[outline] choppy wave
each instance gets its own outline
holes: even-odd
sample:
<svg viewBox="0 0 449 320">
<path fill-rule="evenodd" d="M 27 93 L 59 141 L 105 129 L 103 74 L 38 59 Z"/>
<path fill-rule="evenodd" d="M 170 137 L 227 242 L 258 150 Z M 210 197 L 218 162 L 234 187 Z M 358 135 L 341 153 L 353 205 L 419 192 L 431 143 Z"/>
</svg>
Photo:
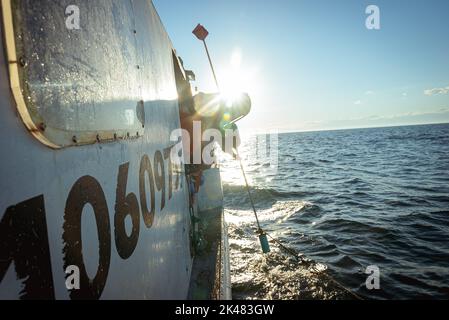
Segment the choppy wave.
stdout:
<svg viewBox="0 0 449 320">
<path fill-rule="evenodd" d="M 354 297 L 332 281 L 331 277 L 360 296 L 369 299 L 449 298 L 449 124 L 423 126 L 283 134 L 279 138 L 279 158 L 277 170 L 273 171 L 268 160 L 254 155 L 255 137 L 247 140 L 241 149 L 262 227 L 275 237 L 308 259 L 296 260 L 273 244 L 271 253 L 263 256 L 258 243 L 254 215 L 240 176 L 238 164 L 228 159 L 222 166 L 226 213 L 226 217 L 230 227 L 231 265 L 234 299 L 349 299 Z M 380 290 L 368 290 L 365 285 L 367 267 L 374 265 L 380 268 Z"/>
</svg>

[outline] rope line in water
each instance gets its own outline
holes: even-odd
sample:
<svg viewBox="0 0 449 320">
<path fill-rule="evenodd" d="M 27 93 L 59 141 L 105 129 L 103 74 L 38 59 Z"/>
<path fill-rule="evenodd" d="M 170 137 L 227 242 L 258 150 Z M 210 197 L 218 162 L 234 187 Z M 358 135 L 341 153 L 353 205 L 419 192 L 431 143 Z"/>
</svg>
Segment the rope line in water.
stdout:
<svg viewBox="0 0 449 320">
<path fill-rule="evenodd" d="M 237 149 L 236 150 L 236 154 L 239 160 L 240 166 L 244 179 L 247 191 L 252 208 L 255 216 L 259 234 L 265 234 L 276 244 L 282 249 L 283 249 L 295 258 L 301 261 L 301 262 L 305 262 L 303 256 L 298 253 L 293 249 L 290 248 L 285 245 L 279 240 L 273 237 L 268 233 L 261 228 L 259 221 L 257 212 L 250 190 L 249 184 L 247 178 L 246 173 L 243 166 L 242 160 Z M 363 298 L 336 280 L 330 275 L 324 272 L 320 273 L 336 285 L 338 287 L 342 289 L 351 295 L 355 298 L 359 300 L 364 300 Z"/>
</svg>

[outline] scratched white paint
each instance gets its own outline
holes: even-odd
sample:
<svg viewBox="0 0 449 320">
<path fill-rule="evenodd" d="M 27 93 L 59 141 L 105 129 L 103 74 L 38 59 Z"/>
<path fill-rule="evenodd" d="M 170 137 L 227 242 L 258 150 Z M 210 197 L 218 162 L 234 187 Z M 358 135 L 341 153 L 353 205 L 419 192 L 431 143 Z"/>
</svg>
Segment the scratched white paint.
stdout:
<svg viewBox="0 0 449 320">
<path fill-rule="evenodd" d="M 124 261 L 117 253 L 114 238 L 114 219 L 118 168 L 122 163 L 130 162 L 126 193 L 133 192 L 139 200 L 139 167 L 142 156 L 147 153 L 153 163 L 154 153 L 170 146 L 169 133 L 180 126 L 177 101 L 166 99 L 175 89 L 171 51 L 171 44 L 152 5 L 142 0 L 133 2 L 141 7 L 141 11 L 151 11 L 151 27 L 148 31 L 148 43 L 142 48 L 153 51 L 142 63 L 149 71 L 145 76 L 151 85 L 143 92 L 145 104 L 145 135 L 139 139 L 53 150 L 38 142 L 26 129 L 17 113 L 9 85 L 3 44 L 0 42 L 0 147 L 2 151 L 0 159 L 0 219 L 8 207 L 42 194 L 44 196 L 51 258 L 51 265 L 56 299 L 69 299 L 69 294 L 65 286 L 65 274 L 63 266 L 63 241 L 62 237 L 66 200 L 72 186 L 80 177 L 89 175 L 98 180 L 105 194 L 109 213 L 111 241 L 111 260 L 106 284 L 101 299 L 181 299 L 186 298 L 192 261 L 190 253 L 188 195 L 185 180 L 180 190 L 175 192 L 172 199 L 167 201 L 163 211 L 159 211 L 160 193 L 156 193 L 156 212 L 153 226 L 147 229 L 140 214 L 140 231 L 137 246 L 131 257 Z M 96 227 L 91 225 L 88 232 L 83 231 L 86 252 L 83 252 L 89 272 L 98 265 L 98 243 Z M 0 283 L 0 298 L 18 298 L 22 280 L 16 280 L 13 263 Z M 84 221 L 92 223 L 96 220 L 89 217 Z M 150 57 L 158 57 L 156 64 Z M 85 208 L 87 214 L 92 211 Z"/>
</svg>

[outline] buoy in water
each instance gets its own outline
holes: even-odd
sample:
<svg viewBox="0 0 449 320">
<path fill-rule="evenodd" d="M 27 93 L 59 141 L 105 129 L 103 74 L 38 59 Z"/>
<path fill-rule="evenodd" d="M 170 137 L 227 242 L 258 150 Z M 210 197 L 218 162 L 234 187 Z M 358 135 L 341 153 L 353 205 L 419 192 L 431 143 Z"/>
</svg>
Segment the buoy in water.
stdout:
<svg viewBox="0 0 449 320">
<path fill-rule="evenodd" d="M 259 238 L 263 253 L 265 254 L 270 252 L 270 248 L 266 233 L 262 231 L 260 232 Z"/>
</svg>

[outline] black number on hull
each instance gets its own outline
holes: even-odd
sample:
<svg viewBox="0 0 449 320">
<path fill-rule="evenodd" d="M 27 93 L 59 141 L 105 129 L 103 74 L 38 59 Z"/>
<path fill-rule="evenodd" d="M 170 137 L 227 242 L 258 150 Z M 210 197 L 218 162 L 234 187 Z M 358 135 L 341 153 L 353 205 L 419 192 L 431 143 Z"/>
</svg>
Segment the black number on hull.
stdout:
<svg viewBox="0 0 449 320">
<path fill-rule="evenodd" d="M 0 282 L 2 281 L 11 263 L 14 262 L 17 279 L 22 280 L 23 288 L 20 294 L 20 299 L 55 299 L 54 290 L 47 227 L 44 200 L 43 195 L 27 200 L 7 209 L 0 223 Z"/>
<path fill-rule="evenodd" d="M 171 200 L 173 193 L 173 164 L 171 158 L 171 153 L 172 147 L 171 147 L 164 149 L 164 159 L 167 160 L 168 160 L 168 176 L 169 192 L 168 199 Z"/>
<path fill-rule="evenodd" d="M 99 299 L 105 286 L 109 270 L 111 251 L 111 242 L 110 225 L 108 209 L 104 193 L 100 185 L 96 179 L 90 176 L 84 176 L 77 181 L 73 186 L 69 194 L 66 204 L 63 229 L 64 252 L 64 270 L 70 265 L 78 266 L 80 271 L 80 289 L 70 291 L 70 299 Z M 93 207 L 97 228 L 99 244 L 99 265 L 94 279 L 89 279 L 84 264 L 82 251 L 81 220 L 83 209 L 87 203 Z"/>
<path fill-rule="evenodd" d="M 158 190 L 159 191 L 161 191 L 161 212 L 165 206 L 165 175 L 164 160 L 161 152 L 160 151 L 156 151 L 154 157 L 154 165 L 155 183 Z"/>
<path fill-rule="evenodd" d="M 130 193 L 126 196 L 126 190 L 128 177 L 129 163 L 125 163 L 119 167 L 118 179 L 116 193 L 116 200 L 114 221 L 116 246 L 118 253 L 122 259 L 128 259 L 132 254 L 137 246 L 140 228 L 140 216 L 138 200 L 134 193 Z M 130 215 L 132 222 L 132 231 L 130 236 L 126 235 L 125 222 L 125 218 Z"/>
<path fill-rule="evenodd" d="M 80 273 L 80 289 L 70 291 L 70 299 L 99 299 L 105 287 L 109 271 L 111 256 L 111 226 L 106 198 L 99 182 L 91 176 L 83 176 L 72 186 L 66 202 L 62 238 L 63 242 L 64 270 L 71 265 L 78 266 Z M 2 282 L 10 266 L 14 263 L 17 279 L 22 281 L 23 288 L 20 294 L 20 299 L 55 299 L 55 292 L 53 282 L 44 199 L 42 195 L 8 208 L 0 221 L 0 283 Z M 155 151 L 153 165 L 147 155 L 143 156 L 140 163 L 139 178 L 139 194 L 143 220 L 147 228 L 153 227 L 156 203 L 156 191 L 161 193 L 160 211 L 173 196 L 173 191 L 183 187 L 182 166 L 173 162 L 171 158 L 171 146 L 161 151 Z M 126 193 L 130 163 L 124 163 L 119 168 L 117 179 L 114 225 L 115 246 L 120 257 L 126 260 L 131 256 L 137 247 L 140 231 L 140 217 L 139 202 L 135 193 Z M 96 223 L 99 245 L 99 263 L 94 279 L 89 279 L 84 265 L 81 224 L 83 211 L 87 203 L 93 207 Z M 132 230 L 130 236 L 126 234 L 125 221 L 128 215 L 132 218 Z M 166 183 L 165 176 L 166 169 L 169 175 Z M 168 199 L 165 198 L 168 183 Z M 146 180 L 150 186 L 146 191 Z M 164 160 L 168 162 L 167 170 Z"/>
<path fill-rule="evenodd" d="M 148 156 L 144 155 L 141 160 L 140 166 L 139 177 L 139 188 L 141 207 L 143 219 L 146 226 L 149 229 L 152 225 L 154 220 L 155 208 L 155 190 L 153 172 L 150 160 Z M 146 191 L 145 183 L 145 179 L 148 175 L 148 180 L 150 187 L 151 208 L 149 211 L 148 207 Z"/>
</svg>

